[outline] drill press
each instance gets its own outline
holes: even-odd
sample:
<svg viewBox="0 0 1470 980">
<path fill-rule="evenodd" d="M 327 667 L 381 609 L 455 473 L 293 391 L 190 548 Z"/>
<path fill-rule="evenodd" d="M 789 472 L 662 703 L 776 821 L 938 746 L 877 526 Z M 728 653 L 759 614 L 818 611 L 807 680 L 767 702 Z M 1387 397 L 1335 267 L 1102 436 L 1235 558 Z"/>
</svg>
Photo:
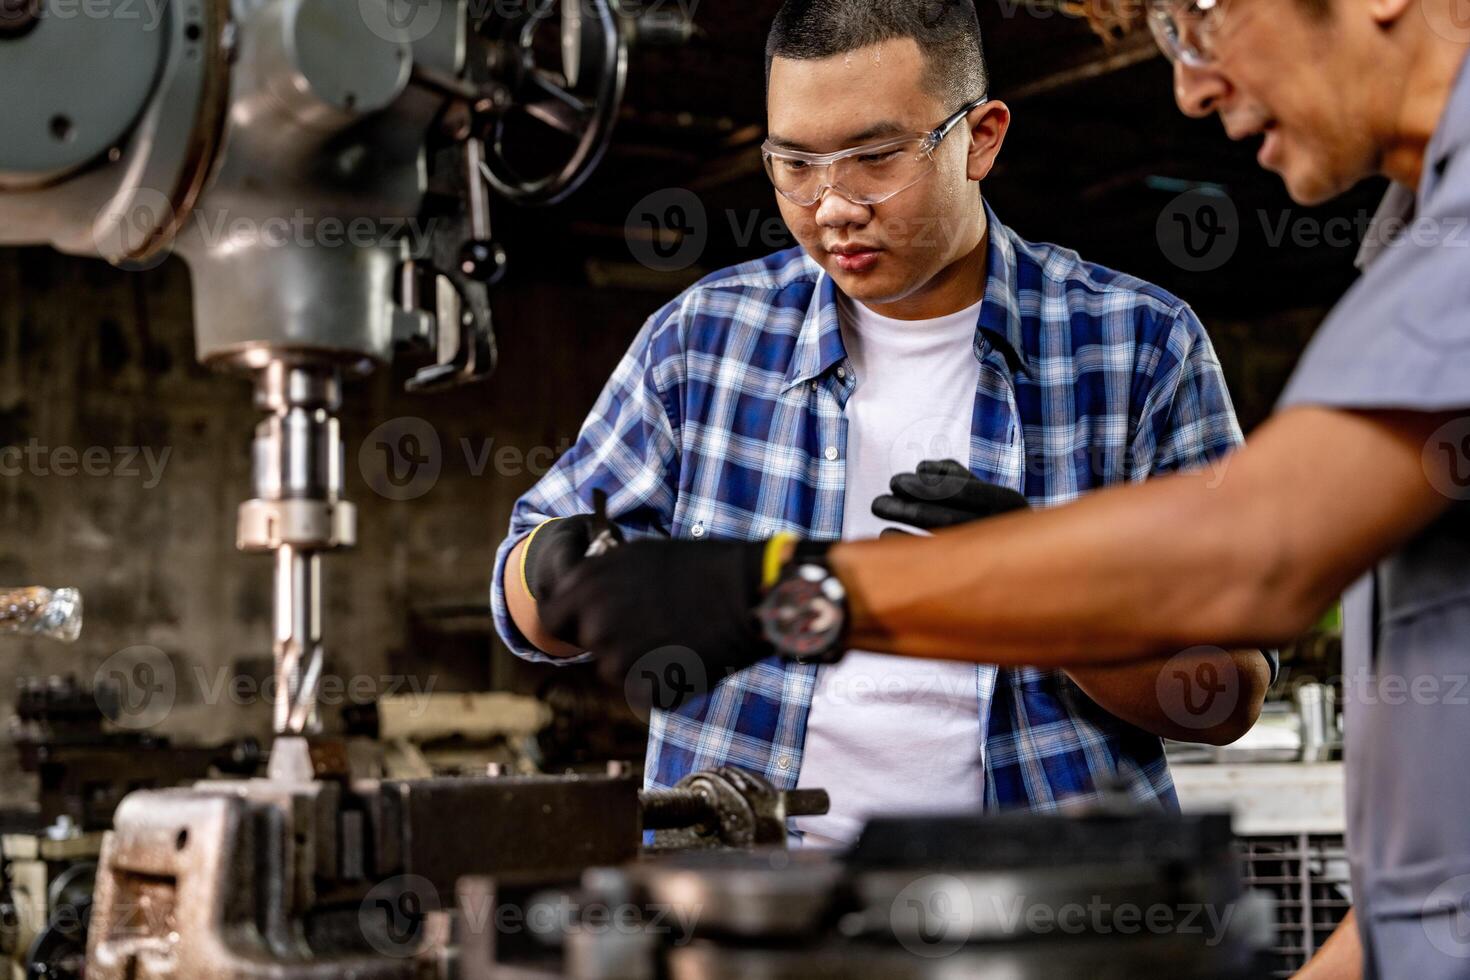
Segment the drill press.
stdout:
<svg viewBox="0 0 1470 980">
<path fill-rule="evenodd" d="M 555 0 L 498 13 L 458 0 L 166 0 L 143 14 L 129 3 L 84 16 L 53 16 L 42 2 L 6 0 L 0 8 L 0 85 L 30 94 L 0 118 L 0 244 L 46 244 L 129 268 L 146 268 L 177 252 L 192 271 L 197 354 L 204 363 L 253 376 L 260 421 L 253 442 L 253 497 L 240 507 L 236 545 L 243 551 L 272 553 L 277 734 L 301 735 L 319 730 L 316 694 L 323 666 L 322 557 L 356 543 L 356 510 L 343 496 L 343 448 L 338 418 L 344 381 L 388 362 L 403 345 L 429 349 L 437 358 L 409 381 L 410 390 L 432 390 L 484 378 L 496 363 L 487 291 L 504 274 L 504 251 L 491 239 L 491 196 L 528 206 L 559 201 L 578 187 L 602 158 L 621 102 L 630 42 L 681 43 L 693 28 L 661 11 L 643 21 L 622 14 L 613 0 L 565 0 L 560 9 L 560 65 L 545 67 L 537 41 L 558 18 Z M 571 148 L 559 170 L 528 177 L 516 170 L 505 151 L 505 125 L 520 115 L 560 131 Z M 77 53 L 84 51 L 94 71 L 74 71 Z"/>
</svg>

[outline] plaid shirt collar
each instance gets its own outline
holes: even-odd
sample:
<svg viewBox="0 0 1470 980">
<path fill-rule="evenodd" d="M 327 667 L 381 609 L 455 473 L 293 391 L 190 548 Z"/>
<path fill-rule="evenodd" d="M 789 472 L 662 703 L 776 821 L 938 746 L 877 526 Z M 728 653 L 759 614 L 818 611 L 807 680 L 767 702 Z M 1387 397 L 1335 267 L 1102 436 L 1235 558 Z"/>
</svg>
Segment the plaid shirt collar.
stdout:
<svg viewBox="0 0 1470 980">
<path fill-rule="evenodd" d="M 1029 377 L 1034 377 L 1031 361 L 1026 352 L 1024 326 L 1016 300 L 1017 261 L 1016 250 L 1009 231 L 998 219 L 987 202 L 984 206 L 987 218 L 987 284 L 977 328 L 975 357 L 982 359 L 981 336 L 989 336 L 1005 354 L 1014 368 Z M 809 309 L 802 325 L 784 388 L 788 390 L 820 378 L 847 359 L 841 333 L 835 280 L 823 273 L 818 286 L 819 298 Z"/>
</svg>

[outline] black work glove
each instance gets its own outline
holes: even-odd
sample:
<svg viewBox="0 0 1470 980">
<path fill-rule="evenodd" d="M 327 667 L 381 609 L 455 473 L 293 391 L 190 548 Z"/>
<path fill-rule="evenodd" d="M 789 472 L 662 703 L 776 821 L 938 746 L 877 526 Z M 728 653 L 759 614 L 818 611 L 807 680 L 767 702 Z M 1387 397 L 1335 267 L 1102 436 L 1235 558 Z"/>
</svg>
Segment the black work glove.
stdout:
<svg viewBox="0 0 1470 980">
<path fill-rule="evenodd" d="M 747 667 L 775 653 L 764 638 L 754 610 L 760 600 L 765 542 L 687 541 L 656 540 L 627 543 L 600 557 L 583 561 L 561 580 L 538 608 L 542 622 L 553 634 L 597 655 L 599 672 L 606 683 L 624 690 L 634 707 L 651 706 L 673 711 L 693 697 L 703 696 L 729 672 Z"/>
<path fill-rule="evenodd" d="M 1011 489 L 988 483 L 974 476 L 965 466 L 954 460 L 920 462 L 916 472 L 896 475 L 890 483 L 891 494 L 878 497 L 871 507 L 876 517 L 931 531 L 940 530 L 1013 511 L 1027 509 L 1030 505 L 1023 495 Z M 884 533 L 905 533 L 894 528 Z"/>
<path fill-rule="evenodd" d="M 554 593 L 558 583 L 585 560 L 595 532 L 596 518 L 585 514 L 562 519 L 554 519 L 542 525 L 530 539 L 524 554 L 525 581 L 531 596 L 538 604 Z M 574 644 L 575 638 L 550 630 L 551 634 L 564 642 Z"/>
</svg>

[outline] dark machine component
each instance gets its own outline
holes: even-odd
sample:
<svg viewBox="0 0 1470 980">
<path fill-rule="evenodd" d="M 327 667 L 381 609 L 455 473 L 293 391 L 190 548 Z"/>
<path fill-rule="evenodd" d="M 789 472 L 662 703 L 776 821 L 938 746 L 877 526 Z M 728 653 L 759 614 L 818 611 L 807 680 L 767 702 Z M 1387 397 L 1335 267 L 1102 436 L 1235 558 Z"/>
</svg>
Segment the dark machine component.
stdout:
<svg viewBox="0 0 1470 980">
<path fill-rule="evenodd" d="M 46 925 L 30 944 L 25 957 L 25 968 L 27 980 L 82 980 L 84 975 L 88 920 L 90 916 L 96 869 L 95 863 L 85 862 L 70 866 L 53 880 L 48 891 L 48 903 L 51 913 Z"/>
<path fill-rule="evenodd" d="M 605 774 L 389 780 L 354 779 L 345 742 L 286 737 L 274 744 L 266 778 L 134 794 L 122 802 L 102 849 L 88 947 L 87 980 L 313 980 L 338 977 L 449 980 L 463 955 L 455 944 L 461 932 L 484 941 L 485 881 L 524 910 L 537 894 L 572 889 L 590 868 L 631 864 L 640 856 L 645 813 L 630 766 L 614 763 Z M 697 821 L 696 842 L 746 843 L 776 836 L 768 821 L 825 804 L 825 793 L 784 796 L 761 779 L 728 769 L 691 776 L 678 790 L 655 796 L 645 811 L 663 829 Z"/>
<path fill-rule="evenodd" d="M 18 751 L 22 769 L 39 775 L 39 826 L 49 826 L 64 817 L 83 831 L 106 830 L 119 800 L 134 790 L 180 785 L 216 774 L 251 776 L 263 762 L 263 751 L 254 739 L 243 739 L 216 747 L 176 746 L 167 738 L 146 733 L 105 728 L 105 719 L 119 714 L 115 707 L 121 691 L 106 682 L 95 688 L 79 684 L 74 677 L 20 678 L 10 735 Z"/>
<path fill-rule="evenodd" d="M 803 980 L 859 976 L 884 980 L 994 976 L 1025 978 L 1085 977 L 1124 980 L 1146 975 L 1216 980 L 1259 977 L 1259 952 L 1269 941 L 1268 909 L 1258 898 L 1243 892 L 1231 844 L 1229 817 L 1077 817 L 1023 816 L 876 820 L 846 856 L 807 851 L 695 852 L 664 856 L 621 869 L 594 869 L 568 898 L 572 913 L 563 916 L 553 941 L 563 953 L 555 967 L 517 967 L 506 961 L 504 935 L 465 935 L 461 943 L 462 980 L 564 976 L 580 980 Z M 461 882 L 493 906 L 498 882 Z"/>
<path fill-rule="evenodd" d="M 17 37 L 28 32 L 35 27 L 41 17 L 41 0 L 0 0 L 0 36 Z"/>
<path fill-rule="evenodd" d="M 0 960 L 14 977 L 81 980 L 101 834 L 84 834 L 64 819 L 40 832 L 6 832 L 0 838 Z"/>
<path fill-rule="evenodd" d="M 552 722 L 537 735 L 537 746 L 546 769 L 554 771 L 569 767 L 577 768 L 614 759 L 641 758 L 647 743 L 648 730 L 646 720 L 638 716 L 623 698 L 608 698 L 594 677 L 582 677 L 572 680 L 558 676 L 543 682 L 536 695 L 552 709 Z"/>
<path fill-rule="evenodd" d="M 748 848 L 755 846 L 785 845 L 789 817 L 823 815 L 831 805 L 826 791 L 818 789 L 776 790 L 769 782 L 745 770 L 728 766 L 711 771 L 693 773 L 679 782 L 673 790 L 651 790 L 640 793 L 644 829 L 656 831 L 653 846 L 658 850 L 716 847 Z"/>
</svg>

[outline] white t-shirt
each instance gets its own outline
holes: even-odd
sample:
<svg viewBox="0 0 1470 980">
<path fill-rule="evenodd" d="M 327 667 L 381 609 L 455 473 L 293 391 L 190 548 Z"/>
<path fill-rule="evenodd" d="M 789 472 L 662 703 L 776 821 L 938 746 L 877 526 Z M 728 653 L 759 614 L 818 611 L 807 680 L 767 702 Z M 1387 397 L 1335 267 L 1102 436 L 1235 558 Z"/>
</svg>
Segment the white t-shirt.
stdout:
<svg viewBox="0 0 1470 980">
<path fill-rule="evenodd" d="M 869 815 L 977 809 L 983 804 L 982 738 L 979 728 L 978 669 L 975 665 L 852 651 L 838 664 L 820 667 L 808 722 L 798 786 L 825 788 L 831 796 L 831 813 L 795 820 L 808 846 L 844 846 L 855 840 Z M 891 524 L 872 515 L 872 501 L 889 491 L 890 479 L 926 460 L 954 459 L 967 464 L 980 365 L 973 352 L 981 304 L 933 321 L 901 321 L 882 317 L 838 292 L 842 335 L 856 383 L 845 408 L 848 425 L 843 539 L 871 539 Z"/>
</svg>

